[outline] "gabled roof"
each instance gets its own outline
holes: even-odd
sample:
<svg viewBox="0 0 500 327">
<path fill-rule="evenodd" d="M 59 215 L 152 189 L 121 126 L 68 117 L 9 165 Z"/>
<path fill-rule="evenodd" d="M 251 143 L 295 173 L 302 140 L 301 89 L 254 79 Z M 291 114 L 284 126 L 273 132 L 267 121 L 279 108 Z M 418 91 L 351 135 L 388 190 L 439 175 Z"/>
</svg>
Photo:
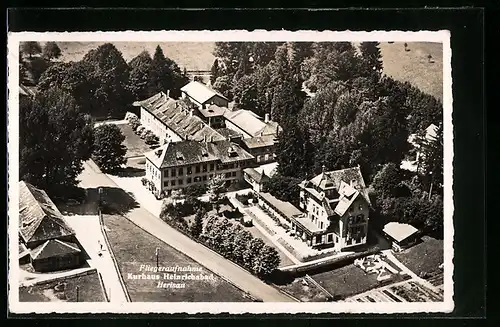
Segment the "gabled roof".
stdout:
<svg viewBox="0 0 500 327">
<path fill-rule="evenodd" d="M 217 95 L 226 100 L 228 99 L 221 94 L 210 88 L 206 85 L 197 81 L 192 81 L 181 88 L 181 92 L 186 93 L 189 97 L 202 104 L 204 103 L 213 97 Z"/>
<path fill-rule="evenodd" d="M 408 224 L 406 224 L 395 222 L 390 222 L 384 226 L 383 231 L 392 238 L 398 242 L 404 241 L 404 240 L 418 232 L 418 229 Z"/>
<path fill-rule="evenodd" d="M 323 172 L 308 181 L 306 180 L 301 182 L 298 186 L 306 190 L 316 198 L 323 206 L 329 215 L 333 212 L 342 217 L 349 208 L 358 197 L 360 195 L 371 205 L 367 189 L 359 167 L 356 167 L 327 172 Z M 333 190 L 337 191 L 339 196 L 338 199 L 329 199 L 325 196 L 325 192 L 333 192 Z"/>
<path fill-rule="evenodd" d="M 226 111 L 224 115 L 225 118 L 248 134 L 252 136 L 258 136 L 258 133 L 266 127 L 266 123 L 263 122 L 258 115 L 249 110 L 239 109 L 234 111 Z"/>
<path fill-rule="evenodd" d="M 177 100 L 167 97 L 165 93 L 161 92 L 145 100 L 134 102 L 134 106 L 140 106 L 149 112 L 158 119 L 166 126 L 184 140 L 193 140 L 197 141 L 210 140 L 211 136 L 215 140 L 223 140 L 225 138 L 203 122 L 201 118 L 192 114 L 191 109 L 183 101 Z"/>
<path fill-rule="evenodd" d="M 67 242 L 55 239 L 56 240 L 49 240 L 32 250 L 32 259 L 39 259 L 50 258 L 56 256 L 61 256 L 76 253 L 80 253 L 81 251 L 75 243 Z"/>
<path fill-rule="evenodd" d="M 259 184 L 266 180 L 267 180 L 270 178 L 266 175 L 265 175 L 263 171 L 261 172 L 259 172 L 253 168 L 247 168 L 242 171 L 245 173 L 246 173 Z"/>
<path fill-rule="evenodd" d="M 74 235 L 74 231 L 66 223 L 63 216 L 48 196 L 45 191 L 36 188 L 31 184 L 21 181 L 19 185 L 19 232 L 25 243 L 36 241 L 48 240 L 66 236 Z"/>
<path fill-rule="evenodd" d="M 145 154 L 146 158 L 152 162 L 157 167 L 161 168 L 181 166 L 199 163 L 219 161 L 223 163 L 227 163 L 253 159 L 254 157 L 236 144 L 226 140 L 221 141 L 207 142 L 188 141 L 170 142 L 159 148 Z"/>
<path fill-rule="evenodd" d="M 241 137 L 242 135 L 242 134 L 229 128 L 220 128 L 215 130 L 223 136 L 227 138 L 232 138 Z"/>
</svg>

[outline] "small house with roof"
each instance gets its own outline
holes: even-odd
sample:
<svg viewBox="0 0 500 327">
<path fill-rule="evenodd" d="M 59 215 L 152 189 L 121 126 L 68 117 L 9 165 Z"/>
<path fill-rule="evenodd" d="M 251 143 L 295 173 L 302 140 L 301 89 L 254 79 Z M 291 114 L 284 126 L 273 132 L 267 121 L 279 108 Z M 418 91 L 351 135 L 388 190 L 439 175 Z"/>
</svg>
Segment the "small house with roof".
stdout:
<svg viewBox="0 0 500 327">
<path fill-rule="evenodd" d="M 389 222 L 384 226 L 383 231 L 384 234 L 391 242 L 392 249 L 397 252 L 399 252 L 410 247 L 415 244 L 418 240 L 418 236 L 419 232 L 418 229 L 408 224 L 401 223 L 397 222 Z"/>
<path fill-rule="evenodd" d="M 359 167 L 356 167 L 332 171 L 325 171 L 311 179 L 300 182 L 300 198 L 299 207 L 306 213 L 301 219 L 302 225 L 295 226 L 295 230 L 313 247 L 335 247 L 339 250 L 345 249 L 366 244 L 367 240 L 370 202 L 363 177 Z"/>
<path fill-rule="evenodd" d="M 21 181 L 19 184 L 19 226 L 20 248 L 20 259 L 23 260 L 29 252 L 29 259 L 34 269 L 41 272 L 52 271 L 75 268 L 81 266 L 85 259 L 85 255 L 78 241 L 72 228 L 68 226 L 64 218 L 58 209 L 48 196 L 45 191 L 36 188 L 27 182 Z"/>
<path fill-rule="evenodd" d="M 229 101 L 225 96 L 216 91 L 204 84 L 198 81 L 192 81 L 181 88 L 182 98 L 187 99 L 199 108 L 203 109 L 207 109 L 211 105 L 215 105 L 221 107 L 228 107 Z"/>
</svg>

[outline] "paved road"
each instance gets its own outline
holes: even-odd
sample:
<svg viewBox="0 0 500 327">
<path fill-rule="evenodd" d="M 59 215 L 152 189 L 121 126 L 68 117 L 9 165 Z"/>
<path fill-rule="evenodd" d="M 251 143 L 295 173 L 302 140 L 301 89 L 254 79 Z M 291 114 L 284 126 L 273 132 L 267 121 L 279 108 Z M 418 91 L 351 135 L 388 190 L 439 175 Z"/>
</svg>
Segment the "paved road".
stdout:
<svg viewBox="0 0 500 327">
<path fill-rule="evenodd" d="M 216 253 L 202 246 L 169 226 L 141 206 L 130 211 L 126 216 L 130 220 L 148 232 L 195 260 L 208 269 L 230 281 L 242 289 L 265 302 L 293 302 L 295 301 L 271 286 L 263 282 L 240 267 L 225 259 Z M 87 162 L 84 166 L 84 171 L 79 178 L 81 182 L 82 187 L 89 188 L 93 188 L 101 186 L 118 187 L 115 183 L 104 174 L 100 172 L 93 162 Z"/>
</svg>

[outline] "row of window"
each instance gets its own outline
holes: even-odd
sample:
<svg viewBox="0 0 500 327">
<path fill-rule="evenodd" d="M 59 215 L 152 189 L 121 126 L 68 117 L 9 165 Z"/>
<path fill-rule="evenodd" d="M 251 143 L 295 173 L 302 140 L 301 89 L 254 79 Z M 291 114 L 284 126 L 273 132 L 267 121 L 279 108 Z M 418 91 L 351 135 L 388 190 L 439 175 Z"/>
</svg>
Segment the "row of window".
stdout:
<svg viewBox="0 0 500 327">
<path fill-rule="evenodd" d="M 189 177 L 186 180 L 186 184 L 196 183 L 199 182 L 203 181 L 207 181 L 208 179 L 213 177 L 213 174 L 208 174 L 210 175 L 197 176 L 193 178 Z M 163 187 L 181 185 L 185 184 L 183 178 L 178 180 L 164 181 L 163 183 Z M 225 176 L 227 178 L 236 177 L 236 172 L 232 172 L 230 173 L 226 173 Z"/>
</svg>

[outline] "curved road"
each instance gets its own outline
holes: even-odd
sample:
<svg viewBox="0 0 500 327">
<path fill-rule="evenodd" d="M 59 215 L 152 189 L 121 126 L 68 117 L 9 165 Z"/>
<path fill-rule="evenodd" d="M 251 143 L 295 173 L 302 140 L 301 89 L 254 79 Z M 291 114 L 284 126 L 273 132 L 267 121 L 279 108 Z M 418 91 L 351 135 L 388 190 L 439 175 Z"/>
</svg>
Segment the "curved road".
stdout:
<svg viewBox="0 0 500 327">
<path fill-rule="evenodd" d="M 255 297 L 267 302 L 296 302 L 273 287 L 265 283 L 240 267 L 207 248 L 194 241 L 171 227 L 142 207 L 137 207 L 126 214 L 127 218 L 151 234 L 185 254 L 220 276 L 226 279 Z M 101 172 L 98 168 L 91 160 L 84 164 L 84 170 L 79 177 L 81 186 L 85 188 L 95 188 L 100 186 L 115 187 L 119 188 L 111 179 Z"/>
</svg>

